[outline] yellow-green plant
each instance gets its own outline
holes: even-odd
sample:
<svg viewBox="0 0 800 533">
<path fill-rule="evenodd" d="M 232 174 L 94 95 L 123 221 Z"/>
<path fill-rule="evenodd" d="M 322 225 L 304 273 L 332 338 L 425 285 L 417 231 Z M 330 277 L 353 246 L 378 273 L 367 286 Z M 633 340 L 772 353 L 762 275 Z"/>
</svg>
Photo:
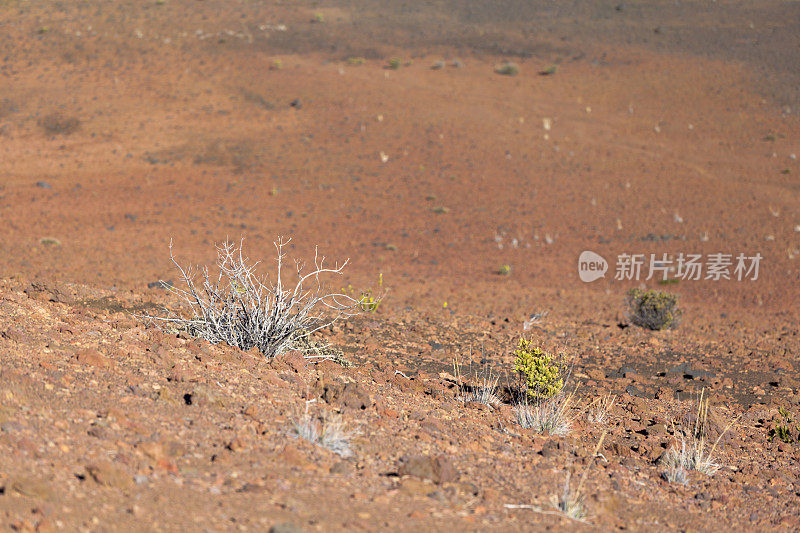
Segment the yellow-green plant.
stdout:
<svg viewBox="0 0 800 533">
<path fill-rule="evenodd" d="M 372 289 L 362 290 L 361 293 L 361 297 L 358 299 L 359 307 L 363 312 L 376 312 L 385 294 L 383 287 L 383 276 L 381 272 L 378 279 L 378 283 L 380 294 L 374 296 Z M 354 296 L 355 291 L 352 285 L 342 288 L 342 293 L 348 296 Z"/>
<path fill-rule="evenodd" d="M 359 301 L 359 304 L 362 311 L 369 312 L 376 312 L 381 302 L 381 298 L 373 296 L 370 288 L 366 291 L 362 292 L 362 295 Z"/>
<path fill-rule="evenodd" d="M 564 367 L 556 357 L 533 345 L 531 341 L 520 338 L 518 347 L 514 352 L 514 369 L 520 376 L 524 380 L 528 396 L 538 399 L 548 399 L 561 392 L 564 386 Z"/>
<path fill-rule="evenodd" d="M 793 425 L 793 420 L 789 411 L 783 407 L 779 407 L 779 415 L 772 425 L 768 433 L 768 440 L 772 441 L 776 438 L 781 441 L 788 444 L 796 442 L 800 442 L 800 425 L 796 424 Z"/>
</svg>

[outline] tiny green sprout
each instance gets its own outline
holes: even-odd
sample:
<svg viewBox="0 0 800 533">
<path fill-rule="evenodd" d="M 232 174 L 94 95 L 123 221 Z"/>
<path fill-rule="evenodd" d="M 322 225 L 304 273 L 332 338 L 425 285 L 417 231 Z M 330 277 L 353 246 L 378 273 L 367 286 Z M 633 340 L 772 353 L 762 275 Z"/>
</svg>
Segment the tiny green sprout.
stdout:
<svg viewBox="0 0 800 533">
<path fill-rule="evenodd" d="M 277 58 L 273 60 L 270 68 L 273 70 L 280 70 L 283 68 L 283 64 L 282 59 L 278 58 Z"/>
<path fill-rule="evenodd" d="M 362 311 L 371 313 L 376 312 L 381 302 L 381 298 L 373 296 L 371 290 L 363 291 L 360 301 L 359 299 L 359 305 Z"/>
<path fill-rule="evenodd" d="M 52 237 L 45 237 L 40 239 L 39 243 L 45 246 L 57 246 L 55 247 L 61 246 L 61 243 L 59 239 Z"/>
<path fill-rule="evenodd" d="M 505 276 L 509 275 L 511 271 L 511 267 L 507 264 L 502 264 L 497 271 L 497 274 L 504 276 Z"/>
<path fill-rule="evenodd" d="M 277 186 L 273 186 L 270 191 L 270 195 L 273 196 L 277 196 L 278 192 L 278 188 Z"/>
<path fill-rule="evenodd" d="M 398 70 L 402 65 L 402 59 L 401 59 L 397 57 L 392 57 L 388 62 L 388 68 L 392 70 Z"/>
<path fill-rule="evenodd" d="M 41 34 L 47 33 L 49 31 L 49 27 L 47 26 L 43 26 L 38 29 L 38 33 Z"/>
<path fill-rule="evenodd" d="M 795 424 L 794 427 L 791 414 L 787 409 L 781 406 L 778 410 L 779 414 L 779 419 L 768 432 L 768 439 L 771 443 L 776 438 L 784 443 L 789 444 L 800 442 L 800 425 Z"/>
<path fill-rule="evenodd" d="M 352 66 L 358 66 L 362 65 L 366 62 L 365 58 L 361 57 L 348 57 L 347 59 L 347 63 Z"/>
<path fill-rule="evenodd" d="M 323 23 L 324 21 L 324 17 L 323 13 L 319 12 L 316 12 L 313 17 L 312 22 L 317 23 Z"/>
<path fill-rule="evenodd" d="M 540 75 L 545 76 L 552 75 L 556 74 L 558 70 L 558 66 L 556 65 L 551 65 L 539 72 Z"/>
</svg>

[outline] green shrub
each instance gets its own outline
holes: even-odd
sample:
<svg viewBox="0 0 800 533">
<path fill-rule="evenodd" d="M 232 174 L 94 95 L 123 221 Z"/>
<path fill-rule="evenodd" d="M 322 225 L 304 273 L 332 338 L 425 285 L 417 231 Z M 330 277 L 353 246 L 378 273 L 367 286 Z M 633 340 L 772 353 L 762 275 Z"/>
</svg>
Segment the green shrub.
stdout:
<svg viewBox="0 0 800 533">
<path fill-rule="evenodd" d="M 397 57 L 392 57 L 388 62 L 388 68 L 392 70 L 398 70 L 402 65 L 402 59 L 401 59 Z"/>
<path fill-rule="evenodd" d="M 506 63 L 499 65 L 494 69 L 497 74 L 509 76 L 516 76 L 519 72 L 519 66 L 512 62 L 506 62 Z"/>
<path fill-rule="evenodd" d="M 682 312 L 677 308 L 677 297 L 668 293 L 654 290 L 631 289 L 628 294 L 627 303 L 629 310 L 629 318 L 633 324 L 652 330 L 672 329 L 677 327 Z"/>
<path fill-rule="evenodd" d="M 524 381 L 528 396 L 538 399 L 545 399 L 550 398 L 561 392 L 564 386 L 564 378 L 563 365 L 552 355 L 534 346 L 532 342 L 520 337 L 518 349 L 514 351 L 514 369 Z"/>
</svg>

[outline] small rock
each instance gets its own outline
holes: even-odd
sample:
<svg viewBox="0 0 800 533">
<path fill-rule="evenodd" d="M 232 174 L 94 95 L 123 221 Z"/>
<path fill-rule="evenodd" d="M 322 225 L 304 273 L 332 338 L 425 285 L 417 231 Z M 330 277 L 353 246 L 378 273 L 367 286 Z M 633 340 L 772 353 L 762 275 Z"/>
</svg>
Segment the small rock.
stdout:
<svg viewBox="0 0 800 533">
<path fill-rule="evenodd" d="M 655 396 L 653 393 L 649 393 L 643 389 L 637 387 L 633 385 L 628 385 L 625 390 L 628 394 L 636 398 L 643 398 L 651 399 Z"/>
<path fill-rule="evenodd" d="M 120 489 L 125 489 L 130 488 L 133 484 L 133 478 L 127 472 L 107 461 L 100 461 L 86 466 L 86 470 L 94 481 L 103 486 L 114 487 Z"/>
<path fill-rule="evenodd" d="M 398 475 L 402 476 L 408 475 L 424 479 L 428 479 L 438 484 L 445 483 L 453 480 L 457 477 L 455 469 L 449 459 L 442 455 L 434 457 L 426 455 L 415 455 L 400 460 L 401 464 L 398 470 Z"/>
<path fill-rule="evenodd" d="M 283 354 L 277 358 L 282 362 L 287 364 L 298 374 L 302 373 L 306 370 L 307 366 L 307 361 L 300 352 L 294 351 Z"/>
<path fill-rule="evenodd" d="M 92 425 L 87 432 L 88 435 L 99 439 L 108 439 L 108 430 L 105 426 L 97 424 L 92 424 Z"/>
<path fill-rule="evenodd" d="M 77 352 L 75 357 L 77 361 L 83 364 L 100 368 L 105 368 L 112 365 L 112 361 L 104 356 L 98 351 L 94 349 L 87 348 Z"/>
<path fill-rule="evenodd" d="M 314 465 L 308 461 L 304 454 L 293 445 L 286 445 L 280 454 L 277 455 L 280 462 L 305 469 L 309 469 L 314 467 Z"/>
<path fill-rule="evenodd" d="M 190 370 L 186 364 L 181 362 L 175 364 L 172 368 L 170 373 L 167 378 L 169 381 L 176 382 L 182 382 L 191 381 L 193 377 Z"/>
<path fill-rule="evenodd" d="M 269 533 L 303 533 L 304 531 L 301 527 L 291 522 L 286 522 L 274 525 L 269 529 Z"/>
<path fill-rule="evenodd" d="M 9 485 L 12 491 L 27 497 L 48 500 L 52 499 L 54 494 L 49 483 L 31 478 L 19 478 L 13 480 Z"/>
<path fill-rule="evenodd" d="M 344 386 L 341 399 L 342 406 L 349 408 L 364 410 L 372 406 L 372 401 L 367 391 L 363 387 L 356 383 L 350 383 Z"/>
<path fill-rule="evenodd" d="M 246 441 L 242 438 L 237 436 L 230 441 L 226 446 L 230 451 L 235 452 L 240 452 L 247 449 Z"/>
<path fill-rule="evenodd" d="M 467 401 L 464 405 L 465 407 L 482 411 L 491 411 L 491 407 L 489 405 L 476 401 Z"/>
<path fill-rule="evenodd" d="M 542 446 L 540 453 L 544 458 L 548 458 L 555 457 L 558 453 L 562 446 L 561 441 L 556 439 L 548 439 Z"/>
<path fill-rule="evenodd" d="M 345 461 L 339 461 L 330 467 L 330 473 L 334 474 L 338 474 L 345 475 L 352 473 L 353 469 L 353 465 L 349 462 Z"/>
<path fill-rule="evenodd" d="M 136 449 L 142 452 L 145 456 L 154 461 L 157 461 L 168 458 L 162 445 L 155 441 L 144 441 L 136 444 Z"/>
<path fill-rule="evenodd" d="M 586 375 L 587 374 L 589 378 L 596 380 L 601 380 L 605 378 L 605 372 L 602 370 L 598 368 L 593 368 L 595 369 L 590 369 L 586 371 Z"/>
<path fill-rule="evenodd" d="M 2 333 L 2 336 L 7 339 L 11 340 L 17 343 L 21 343 L 25 339 L 25 335 L 23 331 L 17 327 L 11 326 Z"/>
<path fill-rule="evenodd" d="M 356 383 L 343 383 L 339 381 L 323 384 L 322 398 L 328 403 L 340 405 L 348 408 L 364 410 L 372 406 L 373 404 L 368 392 L 360 385 Z"/>
</svg>

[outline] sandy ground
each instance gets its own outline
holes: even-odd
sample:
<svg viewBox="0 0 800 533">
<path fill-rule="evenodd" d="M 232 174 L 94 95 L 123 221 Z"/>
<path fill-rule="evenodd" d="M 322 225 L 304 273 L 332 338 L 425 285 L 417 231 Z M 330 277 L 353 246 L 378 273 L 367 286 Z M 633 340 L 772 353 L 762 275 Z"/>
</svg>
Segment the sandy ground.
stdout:
<svg viewBox="0 0 800 533">
<path fill-rule="evenodd" d="M 783 408 L 800 417 L 797 370 L 800 262 L 799 119 L 800 6 L 789 2 L 568 2 L 286 2 L 280 3 L 167 0 L 163 2 L 0 2 L 0 277 L 0 357 L 0 523 L 13 529 L 152 530 L 340 530 L 535 530 L 545 528 L 798 529 L 798 444 L 769 439 Z M 340 323 L 326 334 L 355 366 L 307 365 L 296 352 L 269 363 L 256 354 L 148 330 L 131 315 L 178 303 L 156 282 L 180 280 L 170 260 L 169 243 L 181 264 L 213 264 L 215 242 L 244 238 L 245 252 L 273 272 L 277 236 L 292 237 L 288 255 L 310 261 L 316 245 L 329 260 L 351 261 L 330 286 L 387 293 L 377 311 Z M 460 358 L 473 385 L 491 368 L 509 384 L 515 342 L 523 334 L 573 361 L 574 427 L 567 437 L 540 435 L 517 425 L 508 397 L 494 407 L 463 403 L 451 363 Z M 703 389 L 719 432 L 733 422 L 713 452 L 722 468 L 714 476 L 692 472 L 686 485 L 665 482 L 658 459 L 675 440 Z M 639 285 L 677 293 L 684 319 L 676 330 L 653 333 L 628 324 L 624 294 Z M 315 413 L 338 412 L 356 433 L 349 459 L 291 436 L 308 398 Z M 683 279 L 663 285 L 648 277 L 651 256 L 700 254 L 706 270 L 714 254 L 730 255 L 729 279 Z M 584 475 L 588 514 L 584 524 L 550 513 L 550 497 L 561 493 L 568 471 L 574 484 Z M 605 277 L 586 284 L 579 278 L 578 257 L 585 250 L 601 255 L 609 263 Z M 610 393 L 618 398 L 606 424 L 588 421 L 589 404 Z M 645 258 L 639 279 L 615 279 L 621 254 Z M 736 279 L 738 255 L 760 256 L 759 271 Z M 494 72 L 510 60 L 519 68 L 513 77 Z M 546 312 L 544 319 L 525 331 L 530 315 Z M 605 431 L 599 457 L 592 453 Z"/>
</svg>

